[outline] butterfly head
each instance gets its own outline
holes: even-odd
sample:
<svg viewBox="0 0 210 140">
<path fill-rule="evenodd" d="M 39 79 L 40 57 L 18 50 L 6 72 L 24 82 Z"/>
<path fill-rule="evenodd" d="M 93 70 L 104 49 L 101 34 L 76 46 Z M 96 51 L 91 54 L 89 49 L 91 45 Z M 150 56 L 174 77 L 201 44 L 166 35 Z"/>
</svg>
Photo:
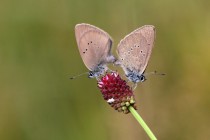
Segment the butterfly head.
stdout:
<svg viewBox="0 0 210 140">
<path fill-rule="evenodd" d="M 88 78 L 96 78 L 104 74 L 107 69 L 106 65 L 99 64 L 94 70 L 90 71 L 89 70 Z"/>
<path fill-rule="evenodd" d="M 141 74 L 138 72 L 134 70 L 132 71 L 128 69 L 127 68 L 127 72 L 126 76 L 129 80 L 133 82 L 133 83 L 144 82 L 146 79 L 143 73 Z"/>
</svg>

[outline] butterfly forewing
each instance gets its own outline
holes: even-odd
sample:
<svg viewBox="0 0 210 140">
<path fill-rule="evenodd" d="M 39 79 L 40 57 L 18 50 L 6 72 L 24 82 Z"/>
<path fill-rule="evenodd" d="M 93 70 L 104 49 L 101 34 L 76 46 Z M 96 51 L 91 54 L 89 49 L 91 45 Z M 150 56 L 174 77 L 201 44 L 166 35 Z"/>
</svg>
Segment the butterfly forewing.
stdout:
<svg viewBox="0 0 210 140">
<path fill-rule="evenodd" d="M 152 51 L 152 49 L 154 45 L 155 34 L 155 30 L 154 26 L 150 25 L 146 25 L 142 27 L 137 29 L 129 34 L 123 39 L 120 42 L 117 48 L 117 50 L 119 57 L 119 62 L 123 68 L 126 73 L 127 71 L 127 69 L 137 72 L 140 74 L 142 74 L 145 70 Z"/>
<path fill-rule="evenodd" d="M 109 63 L 108 57 L 111 56 L 111 52 L 110 54 L 111 49 L 112 41 L 110 36 L 104 31 L 94 26 L 87 24 L 77 24 L 75 28 L 76 41 L 77 41 L 78 46 L 80 54 L 84 63 L 89 70 L 93 71 L 99 64 L 108 63 Z"/>
</svg>

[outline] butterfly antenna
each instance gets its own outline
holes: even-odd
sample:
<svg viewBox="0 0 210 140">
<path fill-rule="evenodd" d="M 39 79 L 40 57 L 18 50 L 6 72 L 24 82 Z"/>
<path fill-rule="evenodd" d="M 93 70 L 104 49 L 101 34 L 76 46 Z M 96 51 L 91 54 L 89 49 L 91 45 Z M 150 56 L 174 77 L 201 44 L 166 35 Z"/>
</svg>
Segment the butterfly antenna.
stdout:
<svg viewBox="0 0 210 140">
<path fill-rule="evenodd" d="M 163 76 L 167 74 L 163 73 L 158 73 L 155 69 L 155 71 L 144 74 L 146 76 L 155 74 L 153 75 L 159 75 Z"/>
<path fill-rule="evenodd" d="M 78 75 L 68 78 L 71 79 L 71 80 L 83 75 L 88 74 L 88 72 L 84 72 L 86 73 L 82 73 Z"/>
</svg>

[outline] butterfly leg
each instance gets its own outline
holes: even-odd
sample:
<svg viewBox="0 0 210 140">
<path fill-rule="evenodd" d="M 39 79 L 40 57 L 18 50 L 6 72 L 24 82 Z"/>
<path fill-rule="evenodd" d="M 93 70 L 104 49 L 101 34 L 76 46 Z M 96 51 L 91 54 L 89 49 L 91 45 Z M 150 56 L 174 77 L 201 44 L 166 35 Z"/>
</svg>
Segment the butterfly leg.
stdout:
<svg viewBox="0 0 210 140">
<path fill-rule="evenodd" d="M 109 68 L 107 68 L 107 72 L 112 72 L 110 73 L 116 72 L 114 71 Z"/>
<path fill-rule="evenodd" d="M 136 89 L 137 85 L 137 83 L 134 83 L 132 86 L 133 91 Z"/>
<path fill-rule="evenodd" d="M 98 81 L 100 81 L 102 80 L 98 77 L 96 77 L 97 82 Z"/>
</svg>

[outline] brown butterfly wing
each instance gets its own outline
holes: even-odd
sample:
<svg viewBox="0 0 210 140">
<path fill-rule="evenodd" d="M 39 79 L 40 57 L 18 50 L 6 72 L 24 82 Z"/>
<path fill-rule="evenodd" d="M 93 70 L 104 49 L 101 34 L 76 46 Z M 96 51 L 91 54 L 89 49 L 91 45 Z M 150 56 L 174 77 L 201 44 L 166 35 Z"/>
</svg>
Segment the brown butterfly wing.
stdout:
<svg viewBox="0 0 210 140">
<path fill-rule="evenodd" d="M 123 39 L 122 39 L 118 45 L 117 50 L 117 52 L 119 56 L 119 60 L 118 60 L 125 72 L 127 72 L 127 69 L 138 72 L 140 74 L 142 74 L 145 70 L 147 65 L 154 45 L 155 35 L 155 27 L 151 25 L 146 25 L 144 26 L 139 28 L 129 34 Z"/>
<path fill-rule="evenodd" d="M 92 25 L 86 24 L 82 23 L 84 24 L 77 24 L 75 27 L 75 33 L 76 39 L 80 54 L 84 63 L 89 70 L 93 71 L 99 64 L 103 64 L 111 62 L 113 60 L 108 60 L 108 59 L 111 55 L 111 49 L 112 41 L 110 36 L 104 31 Z"/>
</svg>

